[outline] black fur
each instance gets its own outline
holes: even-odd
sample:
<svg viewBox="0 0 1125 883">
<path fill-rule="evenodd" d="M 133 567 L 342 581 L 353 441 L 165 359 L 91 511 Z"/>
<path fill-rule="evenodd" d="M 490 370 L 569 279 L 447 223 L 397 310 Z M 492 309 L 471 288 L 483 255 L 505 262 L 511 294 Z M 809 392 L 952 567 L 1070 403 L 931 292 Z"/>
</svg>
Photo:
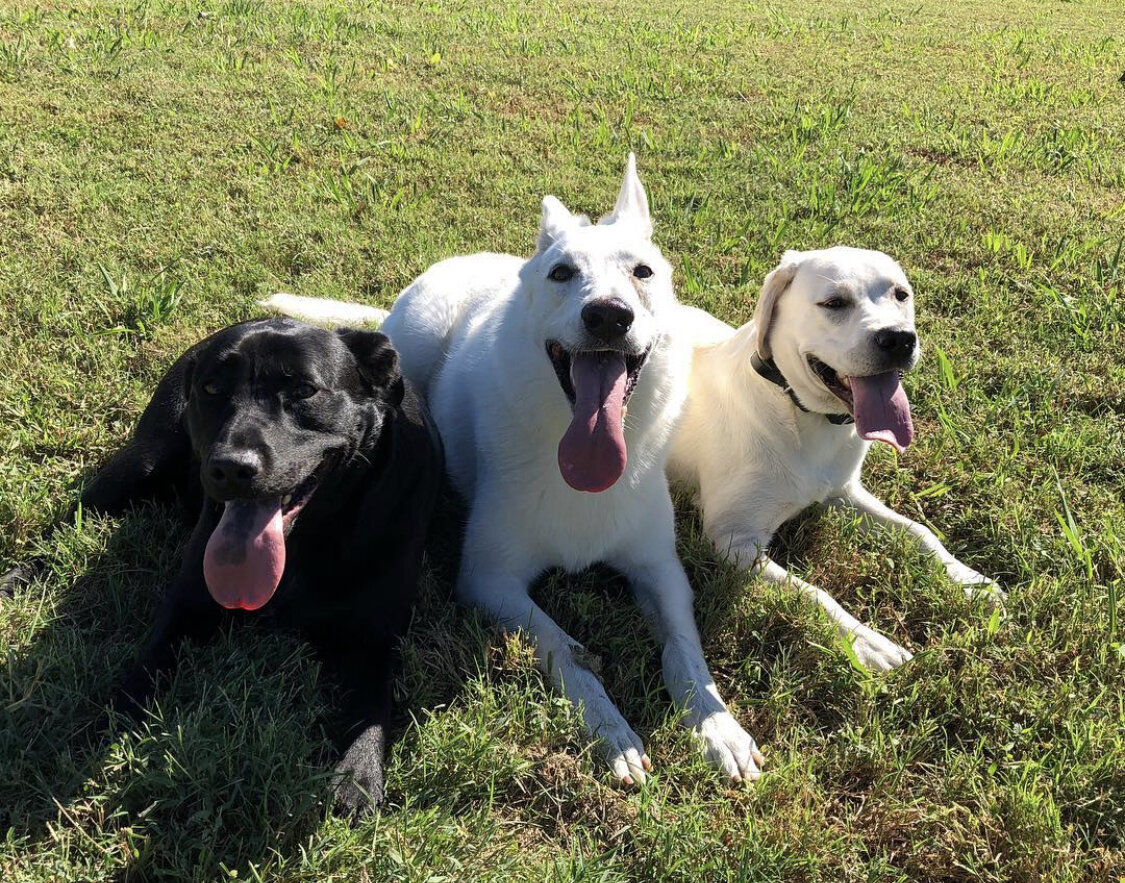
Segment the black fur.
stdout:
<svg viewBox="0 0 1125 883">
<path fill-rule="evenodd" d="M 298 629 L 317 649 L 345 689 L 346 706 L 335 792 L 337 809 L 355 819 L 382 800 L 384 753 L 398 640 L 406 628 L 416 590 L 424 540 L 443 472 L 440 442 L 421 401 L 400 374 L 396 352 L 383 334 L 346 330 L 334 333 L 289 320 L 269 319 L 236 324 L 209 337 L 184 353 L 161 380 L 128 446 L 111 459 L 81 495 L 84 509 L 114 515 L 143 499 L 179 497 L 197 518 L 179 574 L 169 589 L 153 633 L 117 695 L 115 707 L 130 714 L 154 692 L 160 674 L 174 666 L 176 648 L 184 638 L 208 639 L 226 619 L 253 616 Z M 260 611 L 228 613 L 209 595 L 203 576 L 203 552 L 228 499 L 286 495 L 311 478 L 317 485 L 286 536 L 286 569 L 275 595 Z M 217 457 L 254 457 L 261 469 L 233 485 L 215 478 Z"/>
</svg>

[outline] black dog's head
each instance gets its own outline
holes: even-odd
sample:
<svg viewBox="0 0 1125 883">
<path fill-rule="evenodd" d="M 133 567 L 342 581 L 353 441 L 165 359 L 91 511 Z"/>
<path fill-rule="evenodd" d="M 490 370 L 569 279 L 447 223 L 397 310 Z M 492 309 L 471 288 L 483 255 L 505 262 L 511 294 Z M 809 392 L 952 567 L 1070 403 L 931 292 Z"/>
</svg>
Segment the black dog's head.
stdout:
<svg viewBox="0 0 1125 883">
<path fill-rule="evenodd" d="M 318 489 L 331 494 L 347 493 L 348 487 L 327 487 L 348 480 L 342 466 L 367 455 L 382 426 L 385 408 L 397 405 L 403 397 L 403 383 L 394 349 L 382 333 L 348 330 L 332 332 L 287 319 L 267 319 L 236 325 L 212 337 L 185 371 L 186 425 L 200 468 L 200 480 L 207 496 L 224 505 L 224 513 L 207 546 L 203 570 L 212 596 L 227 608 L 257 609 L 267 602 L 280 582 L 285 562 L 285 539 Z"/>
</svg>

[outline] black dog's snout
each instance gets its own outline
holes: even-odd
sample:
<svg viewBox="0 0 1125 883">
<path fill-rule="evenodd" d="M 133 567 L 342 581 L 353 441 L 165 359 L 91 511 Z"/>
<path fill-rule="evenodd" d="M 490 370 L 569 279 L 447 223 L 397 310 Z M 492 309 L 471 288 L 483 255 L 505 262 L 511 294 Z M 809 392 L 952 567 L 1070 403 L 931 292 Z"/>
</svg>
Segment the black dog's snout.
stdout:
<svg viewBox="0 0 1125 883">
<path fill-rule="evenodd" d="M 633 310 L 625 303 L 617 299 L 591 301 L 582 308 L 581 315 L 586 331 L 603 342 L 612 342 L 624 336 L 629 330 L 634 320 Z"/>
<path fill-rule="evenodd" d="M 890 356 L 909 356 L 913 351 L 917 342 L 917 336 L 915 332 L 908 330 L 885 329 L 874 333 L 874 342 L 876 346 Z"/>
<path fill-rule="evenodd" d="M 252 451 L 246 450 L 212 452 L 207 462 L 207 475 L 213 488 L 225 495 L 236 496 L 249 492 L 256 477 L 261 473 L 263 466 L 261 457 Z"/>
</svg>

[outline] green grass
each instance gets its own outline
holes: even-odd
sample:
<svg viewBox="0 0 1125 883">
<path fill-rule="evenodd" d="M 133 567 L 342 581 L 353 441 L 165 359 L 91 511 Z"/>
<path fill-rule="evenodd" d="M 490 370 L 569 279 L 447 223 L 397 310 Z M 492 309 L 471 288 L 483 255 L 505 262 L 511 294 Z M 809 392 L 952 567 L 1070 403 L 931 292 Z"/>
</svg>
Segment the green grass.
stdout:
<svg viewBox="0 0 1125 883">
<path fill-rule="evenodd" d="M 0 609 L 0 876 L 6 883 L 89 880 L 612 881 L 1116 881 L 1125 877 L 1125 720 L 1120 612 L 1125 536 L 1125 12 L 1118 0 L 878 3 L 580 0 L 361 0 L 283 3 L 249 0 L 14 3 L 0 10 L 0 565 L 42 554 L 47 572 Z M 621 583 L 603 573 L 547 581 L 537 594 L 563 625 L 601 657 L 608 688 L 646 741 L 659 773 L 643 793 L 613 789 L 568 707 L 546 690 L 526 651 L 455 609 L 439 552 L 412 630 L 399 687 L 401 734 L 390 759 L 388 807 L 355 831 L 329 815 L 317 664 L 290 639 L 246 629 L 190 653 L 150 720 L 106 746 L 90 733 L 114 676 L 136 650 L 185 536 L 162 510 L 50 531 L 89 472 L 125 439 L 163 368 L 202 333 L 252 314 L 254 299 L 280 289 L 390 305 L 397 291 L 432 262 L 459 251 L 531 251 L 543 193 L 591 214 L 609 209 L 627 151 L 634 149 L 683 298 L 738 323 L 750 317 L 757 285 L 784 249 L 843 243 L 884 249 L 903 262 L 915 284 L 928 356 L 909 382 L 920 439 L 900 461 L 882 449 L 869 462 L 869 484 L 893 506 L 935 527 L 957 555 L 1010 590 L 1003 615 L 971 603 L 902 541 L 869 542 L 841 515 L 812 514 L 783 531 L 777 556 L 919 655 L 887 678 L 857 673 L 813 608 L 721 565 L 684 500 L 679 525 L 708 657 L 737 715 L 768 752 L 768 775 L 752 790 L 721 787 L 675 722 L 659 680 L 659 657 Z"/>
</svg>

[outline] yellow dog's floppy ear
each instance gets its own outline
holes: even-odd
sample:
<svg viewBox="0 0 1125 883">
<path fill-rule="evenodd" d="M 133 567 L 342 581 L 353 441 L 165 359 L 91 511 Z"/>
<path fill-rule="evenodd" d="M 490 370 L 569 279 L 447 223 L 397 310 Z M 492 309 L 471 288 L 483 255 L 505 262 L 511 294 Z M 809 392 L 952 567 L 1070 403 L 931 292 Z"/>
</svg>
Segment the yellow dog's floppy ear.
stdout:
<svg viewBox="0 0 1125 883">
<path fill-rule="evenodd" d="M 801 252 L 793 250 L 784 253 L 778 266 L 765 277 L 754 316 L 757 339 L 757 352 L 761 358 L 767 360 L 773 358 L 768 338 L 777 301 L 794 279 L 801 259 Z"/>
</svg>

